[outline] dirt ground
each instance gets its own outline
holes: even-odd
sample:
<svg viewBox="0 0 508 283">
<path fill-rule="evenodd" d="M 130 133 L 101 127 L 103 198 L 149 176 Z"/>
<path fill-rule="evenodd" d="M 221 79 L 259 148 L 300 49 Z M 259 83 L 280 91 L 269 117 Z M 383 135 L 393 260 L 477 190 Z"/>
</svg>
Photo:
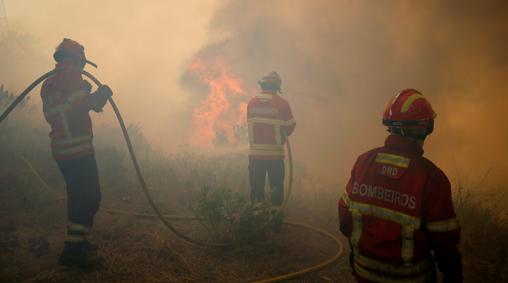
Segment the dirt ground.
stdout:
<svg viewBox="0 0 508 283">
<path fill-rule="evenodd" d="M 90 239 L 99 245 L 99 254 L 104 260 L 103 266 L 99 269 L 87 272 L 70 268 L 64 268 L 57 265 L 57 259 L 62 248 L 65 234 L 65 200 L 56 201 L 51 199 L 34 201 L 26 199 L 23 194 L 15 193 L 15 188 L 0 191 L 3 202 L 0 217 L 0 281 L 5 283 L 14 282 L 248 282 L 267 278 L 292 272 L 310 266 L 333 256 L 336 250 L 334 242 L 314 232 L 294 227 L 285 226 L 278 232 L 269 235 L 261 241 L 245 246 L 222 248 L 205 248 L 186 243 L 167 230 L 157 219 L 138 218 L 124 215 L 114 215 L 101 210 L 96 218 L 96 223 Z M 353 282 L 344 256 L 332 266 L 321 271 L 298 279 L 293 282 Z M 197 221 L 176 221 L 175 225 L 193 238 L 207 240 L 207 232 Z M 115 208 L 124 209 L 139 209 L 120 202 Z M 326 229 L 333 233 L 337 233 L 336 228 L 331 226 Z M 102 206 L 107 206 L 109 201 L 105 199 Z"/>
</svg>

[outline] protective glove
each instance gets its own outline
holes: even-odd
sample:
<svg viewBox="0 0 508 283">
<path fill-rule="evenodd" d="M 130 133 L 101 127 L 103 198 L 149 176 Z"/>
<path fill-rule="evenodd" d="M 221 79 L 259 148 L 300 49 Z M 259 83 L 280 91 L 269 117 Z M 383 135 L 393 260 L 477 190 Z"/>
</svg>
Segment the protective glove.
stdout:
<svg viewBox="0 0 508 283">
<path fill-rule="evenodd" d="M 93 95 L 92 93 L 91 102 L 91 109 L 95 111 L 96 112 L 102 112 L 102 109 L 108 100 L 112 95 L 113 94 L 109 86 L 105 85 L 101 85 Z"/>
<path fill-rule="evenodd" d="M 105 85 L 102 85 L 98 88 L 97 93 L 98 94 L 105 97 L 107 99 L 113 95 L 113 93 L 109 86 Z"/>
<path fill-rule="evenodd" d="M 438 266 L 439 270 L 443 273 L 443 283 L 460 283 L 463 281 L 462 274 L 463 269 L 461 260 L 461 256 L 459 252 L 455 251 L 456 252 L 443 252 L 434 254 L 437 262 L 438 262 Z"/>
</svg>

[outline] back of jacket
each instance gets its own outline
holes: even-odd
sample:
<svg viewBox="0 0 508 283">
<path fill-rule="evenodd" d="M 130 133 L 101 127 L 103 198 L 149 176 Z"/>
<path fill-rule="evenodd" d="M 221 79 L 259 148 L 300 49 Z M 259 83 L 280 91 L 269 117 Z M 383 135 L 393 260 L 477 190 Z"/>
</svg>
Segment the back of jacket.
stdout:
<svg viewBox="0 0 508 283">
<path fill-rule="evenodd" d="M 398 279 L 424 282 L 434 275 L 434 263 L 430 252 L 443 253 L 456 251 L 461 229 L 456 220 L 452 201 L 450 184 L 445 174 L 430 161 L 422 157 L 423 151 L 419 145 L 407 138 L 391 134 L 387 139 L 386 146 L 369 151 L 359 157 L 352 171 L 350 180 L 343 196 L 339 202 L 339 212 L 342 232 L 349 238 L 353 253 L 355 275 L 373 281 L 380 281 Z"/>
<path fill-rule="evenodd" d="M 284 159 L 284 145 L 288 136 L 292 134 L 296 124 L 294 119 L 288 102 L 281 97 L 275 94 L 262 93 L 250 100 L 247 109 L 247 119 L 248 125 L 250 150 L 249 155 L 251 159 L 266 159 L 271 160 Z"/>
<path fill-rule="evenodd" d="M 93 136 L 91 119 L 88 112 L 92 109 L 90 98 L 90 85 L 82 79 L 80 70 L 72 67 L 65 67 L 65 69 L 44 81 L 41 91 L 41 96 L 43 103 L 43 110 L 45 117 L 51 128 L 50 136 L 53 155 L 56 160 L 66 160 L 78 158 L 95 153 L 92 143 Z"/>
</svg>

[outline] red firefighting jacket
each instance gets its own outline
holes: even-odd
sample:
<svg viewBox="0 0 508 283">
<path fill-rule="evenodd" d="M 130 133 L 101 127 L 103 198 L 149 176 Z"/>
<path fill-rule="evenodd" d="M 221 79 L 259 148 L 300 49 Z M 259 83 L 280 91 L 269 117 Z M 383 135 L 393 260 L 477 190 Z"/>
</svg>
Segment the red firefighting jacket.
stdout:
<svg viewBox="0 0 508 283">
<path fill-rule="evenodd" d="M 419 145 L 410 139 L 396 135 L 390 135 L 387 139 L 384 147 L 372 150 L 360 156 L 356 162 L 344 195 L 339 201 L 340 230 L 348 237 L 351 245 L 353 257 L 353 269 L 357 278 L 377 282 L 393 281 L 398 282 L 423 282 L 434 275 L 435 270 L 431 250 L 437 253 L 448 253 L 457 252 L 457 247 L 460 237 L 460 228 L 456 219 L 451 197 L 451 186 L 445 174 L 430 161 L 422 156 L 423 150 Z"/>
<path fill-rule="evenodd" d="M 296 125 L 288 102 L 278 95 L 266 93 L 261 93 L 249 101 L 247 109 L 247 118 L 249 134 L 249 142 L 250 146 L 249 157 L 252 159 L 260 159 L 275 160 L 284 159 L 284 144 L 286 143 L 287 137 L 291 135 Z"/>
<path fill-rule="evenodd" d="M 52 153 L 55 160 L 67 160 L 79 158 L 88 155 L 94 154 L 94 150 L 92 142 L 93 136 L 91 119 L 88 112 L 93 109 L 97 109 L 98 99 L 103 100 L 104 98 L 90 94 L 90 84 L 81 78 L 81 70 L 71 66 L 65 66 L 60 63 L 55 67 L 64 69 L 58 73 L 44 81 L 41 91 L 41 96 L 43 104 L 43 110 L 45 118 L 51 127 L 50 133 Z"/>
</svg>

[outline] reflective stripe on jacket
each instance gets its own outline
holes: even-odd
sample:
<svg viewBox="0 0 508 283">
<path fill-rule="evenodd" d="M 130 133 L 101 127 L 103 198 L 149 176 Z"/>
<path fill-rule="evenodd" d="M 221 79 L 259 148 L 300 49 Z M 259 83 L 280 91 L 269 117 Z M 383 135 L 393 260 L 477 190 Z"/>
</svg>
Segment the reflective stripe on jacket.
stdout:
<svg viewBox="0 0 508 283">
<path fill-rule="evenodd" d="M 460 227 L 456 219 L 452 201 L 450 184 L 444 173 L 428 160 L 422 157 L 423 151 L 419 145 L 407 138 L 391 134 L 387 139 L 385 147 L 374 149 L 360 156 L 353 169 L 345 193 L 339 201 L 339 213 L 341 230 L 349 239 L 353 254 L 355 276 L 375 282 L 428 282 L 435 274 L 434 260 L 431 255 L 431 250 L 443 253 L 456 251 L 460 236 Z"/>
<path fill-rule="evenodd" d="M 288 137 L 293 131 L 296 124 L 289 105 L 286 100 L 275 94 L 260 93 L 249 102 L 247 109 L 247 119 L 249 134 L 249 142 L 250 146 L 249 157 L 255 159 L 284 159 L 284 145 Z"/>
<path fill-rule="evenodd" d="M 44 115 L 51 128 L 50 134 L 53 157 L 57 160 L 66 160 L 83 157 L 94 153 L 92 125 L 89 112 L 92 108 L 92 104 L 89 86 L 82 78 L 80 70 L 66 65 L 64 70 L 49 78 L 44 82 L 41 91 Z M 58 64 L 57 67 L 63 67 Z"/>
</svg>

